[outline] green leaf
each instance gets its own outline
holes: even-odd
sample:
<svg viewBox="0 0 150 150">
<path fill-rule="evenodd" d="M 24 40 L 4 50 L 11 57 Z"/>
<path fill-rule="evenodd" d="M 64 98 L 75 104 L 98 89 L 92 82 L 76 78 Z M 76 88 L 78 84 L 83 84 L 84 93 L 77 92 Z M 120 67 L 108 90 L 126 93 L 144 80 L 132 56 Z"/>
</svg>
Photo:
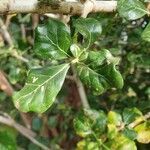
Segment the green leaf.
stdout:
<svg viewBox="0 0 150 150">
<path fill-rule="evenodd" d="M 38 26 L 35 31 L 35 41 L 34 48 L 36 53 L 43 58 L 49 58 L 56 59 L 58 60 L 67 58 L 70 55 L 68 55 L 70 44 L 71 46 L 71 40 L 69 28 L 64 24 L 61 22 L 51 19 L 46 23 L 46 24 Z"/>
<path fill-rule="evenodd" d="M 114 111 L 109 111 L 108 116 L 108 122 L 109 124 L 113 124 L 117 126 L 121 126 L 122 122 L 122 118 L 120 114 Z"/>
<path fill-rule="evenodd" d="M 74 25 L 76 33 L 76 34 L 79 33 L 82 35 L 83 35 L 83 37 L 85 41 L 84 40 L 85 44 L 84 42 L 85 45 L 83 45 L 87 48 L 89 48 L 91 44 L 93 44 L 97 39 L 98 41 L 98 38 L 100 35 L 102 31 L 102 28 L 100 22 L 99 22 L 96 20 L 92 18 L 79 18 L 81 19 L 77 19 L 74 21 Z"/>
<path fill-rule="evenodd" d="M 79 61 L 85 61 L 88 57 L 88 52 L 83 50 L 79 57 Z"/>
<path fill-rule="evenodd" d="M 122 135 L 118 135 L 117 137 L 110 142 L 109 141 L 108 145 L 111 150 L 137 150 L 136 146 L 134 142 L 135 141 L 132 141 L 124 136 Z"/>
<path fill-rule="evenodd" d="M 131 140 L 135 140 L 137 137 L 137 133 L 132 129 L 125 128 L 122 132 L 124 136 L 125 136 Z"/>
<path fill-rule="evenodd" d="M 25 112 L 32 111 L 36 112 L 41 113 L 47 110 L 53 103 L 56 97 L 62 86 L 67 72 L 69 68 L 69 64 L 64 64 L 60 65 L 51 67 L 47 67 L 38 69 L 34 69 L 29 72 L 27 82 L 22 90 L 18 92 L 14 95 L 14 103 L 17 108 L 21 111 Z"/>
<path fill-rule="evenodd" d="M 118 62 L 118 59 L 114 58 L 108 50 L 102 50 L 98 52 L 90 51 L 87 60 L 85 63 L 86 64 L 78 64 L 77 67 L 77 71 L 79 76 L 81 80 L 87 87 L 91 88 L 91 89 L 93 93 L 98 95 L 104 92 L 108 89 L 112 87 L 118 88 L 122 88 L 123 86 L 123 80 L 121 74 L 117 71 L 115 67 Z"/>
<path fill-rule="evenodd" d="M 116 137 L 118 133 L 118 130 L 115 124 L 110 124 L 106 125 L 108 126 L 108 133 L 107 134 L 109 139 L 112 139 Z"/>
<path fill-rule="evenodd" d="M 134 129 L 137 133 L 137 141 L 141 143 L 148 144 L 146 143 L 150 143 L 150 123 L 148 122 L 144 122 L 146 123 L 143 123 L 135 127 Z"/>
<path fill-rule="evenodd" d="M 79 116 L 74 119 L 74 128 L 77 134 L 82 137 L 86 137 L 91 134 L 92 134 L 91 126 L 87 118 L 82 114 L 79 115 Z"/>
<path fill-rule="evenodd" d="M 126 18 L 128 20 L 134 20 L 138 19 L 142 17 L 146 14 L 147 14 L 146 8 L 143 3 L 139 0 L 119 0 L 118 3 L 117 8 L 120 15 L 122 17 Z"/>
<path fill-rule="evenodd" d="M 17 148 L 15 136 L 11 133 L 5 130 L 6 131 L 0 131 L 0 150 L 16 150 Z"/>
<path fill-rule="evenodd" d="M 70 48 L 70 50 L 72 54 L 75 58 L 79 57 L 81 53 L 81 49 L 79 48 L 77 44 L 72 44 Z"/>
<path fill-rule="evenodd" d="M 123 119 L 125 124 L 128 124 L 132 122 L 136 119 L 136 117 L 142 116 L 142 115 L 141 111 L 136 108 L 125 108 L 123 112 Z"/>
<path fill-rule="evenodd" d="M 149 23 L 144 30 L 142 34 L 142 39 L 146 41 L 150 42 L 150 23 Z"/>
<path fill-rule="evenodd" d="M 107 79 L 107 83 L 108 83 L 110 87 L 114 87 L 120 89 L 122 88 L 124 83 L 123 84 L 123 79 L 121 74 L 120 73 L 116 68 L 115 64 L 111 63 L 112 64 L 109 64 L 99 69 L 98 73 L 103 75 L 105 78 L 106 81 Z"/>
<path fill-rule="evenodd" d="M 96 133 L 94 134 L 98 134 L 98 136 L 104 132 L 106 128 L 107 121 L 107 117 L 105 113 L 103 111 L 99 111 L 90 109 L 84 109 L 84 113 L 85 117 L 86 117 L 88 118 L 90 123 L 92 127 L 92 130 Z"/>
</svg>

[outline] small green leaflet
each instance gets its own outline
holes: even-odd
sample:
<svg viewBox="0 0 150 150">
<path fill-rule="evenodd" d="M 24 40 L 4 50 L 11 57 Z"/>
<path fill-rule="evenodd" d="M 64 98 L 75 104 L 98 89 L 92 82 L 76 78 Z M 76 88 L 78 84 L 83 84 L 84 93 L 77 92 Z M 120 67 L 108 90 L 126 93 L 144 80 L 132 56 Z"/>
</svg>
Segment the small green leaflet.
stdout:
<svg viewBox="0 0 150 150">
<path fill-rule="evenodd" d="M 71 44 L 71 40 L 69 28 L 64 24 L 62 22 L 51 19 L 48 22 L 43 25 L 38 26 L 35 31 L 35 40 L 34 49 L 37 55 L 41 56 L 41 58 L 50 58 L 58 60 L 64 59 L 68 57 L 69 48 Z"/>
<path fill-rule="evenodd" d="M 77 134 L 82 137 L 86 137 L 92 133 L 91 125 L 88 120 L 88 118 L 86 118 L 83 114 L 79 114 L 81 115 L 77 115 L 79 116 L 75 118 L 73 124 L 74 122 L 74 128 Z"/>
<path fill-rule="evenodd" d="M 86 47 L 88 49 L 92 43 L 93 44 L 97 39 L 98 41 L 98 37 L 101 35 L 102 29 L 100 22 L 95 19 L 91 18 L 81 18 L 74 21 L 75 33 L 75 34 L 79 33 L 83 35 L 83 37 L 85 40 L 84 47 Z"/>
<path fill-rule="evenodd" d="M 139 0 L 119 0 L 118 3 L 117 8 L 120 15 L 122 17 L 126 18 L 128 20 L 134 20 L 138 19 L 142 17 L 148 13 L 146 10 L 146 8 L 143 3 Z"/>
<path fill-rule="evenodd" d="M 103 111 L 101 110 L 99 111 L 91 109 L 84 109 L 84 115 L 87 119 L 88 118 L 89 121 L 92 126 L 92 129 L 96 134 L 98 136 L 104 132 L 106 128 L 107 118 L 107 117 Z"/>
<path fill-rule="evenodd" d="M 79 48 L 77 44 L 72 44 L 70 48 L 70 50 L 72 54 L 75 58 L 79 57 L 82 52 L 80 48 Z"/>
<path fill-rule="evenodd" d="M 117 126 L 121 126 L 122 122 L 122 118 L 120 114 L 114 111 L 109 111 L 108 116 L 108 122 L 109 124 L 113 124 Z"/>
<path fill-rule="evenodd" d="M 28 78 L 26 83 L 23 89 L 15 94 L 13 98 L 14 103 L 17 108 L 22 111 L 25 112 L 31 111 L 41 113 L 47 110 L 53 103 L 56 97 L 62 86 L 65 79 L 66 74 L 70 66 L 68 65 L 70 64 L 64 64 L 56 66 L 42 68 L 38 69 L 34 69 L 29 72 Z"/>
<path fill-rule="evenodd" d="M 142 34 L 142 39 L 146 41 L 150 42 L 150 22 L 146 27 Z"/>
</svg>

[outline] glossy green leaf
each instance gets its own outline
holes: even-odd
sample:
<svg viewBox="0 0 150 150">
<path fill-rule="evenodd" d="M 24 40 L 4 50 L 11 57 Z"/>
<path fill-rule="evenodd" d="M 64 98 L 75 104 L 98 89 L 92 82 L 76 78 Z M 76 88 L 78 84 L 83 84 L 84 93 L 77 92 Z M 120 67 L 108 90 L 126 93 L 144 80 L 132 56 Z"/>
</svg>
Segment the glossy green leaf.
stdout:
<svg viewBox="0 0 150 150">
<path fill-rule="evenodd" d="M 129 20 L 134 20 L 138 19 L 142 17 L 146 14 L 147 14 L 146 8 L 144 4 L 139 0 L 119 0 L 118 2 L 117 9 L 118 7 L 118 11 L 121 17 L 123 17 Z"/>
<path fill-rule="evenodd" d="M 150 23 L 149 23 L 144 30 L 142 34 L 142 39 L 146 41 L 150 42 Z"/>
<path fill-rule="evenodd" d="M 136 117 L 142 116 L 142 115 L 141 111 L 136 108 L 125 108 L 123 112 L 123 119 L 125 124 L 128 124 L 132 122 L 136 119 Z"/>
<path fill-rule="evenodd" d="M 122 76 L 118 70 L 116 68 L 115 64 L 111 63 L 112 64 L 109 64 L 99 69 L 98 72 L 100 74 L 105 78 L 106 81 L 107 79 L 107 83 L 108 83 L 110 87 L 114 87 L 120 89 L 122 88 L 124 83 L 123 80 Z"/>
<path fill-rule="evenodd" d="M 148 122 L 144 122 L 146 123 L 143 123 L 135 127 L 134 129 L 137 133 L 137 140 L 138 142 L 146 144 L 146 143 L 150 143 L 150 123 Z"/>
<path fill-rule="evenodd" d="M 59 60 L 62 59 L 66 58 L 70 55 L 68 55 L 70 44 L 71 46 L 71 40 L 69 28 L 64 24 L 62 22 L 51 19 L 48 22 L 43 25 L 40 25 L 36 28 L 35 33 L 35 42 L 34 47 L 36 54 L 37 54 L 43 58 L 50 58 Z"/>
<path fill-rule="evenodd" d="M 95 42 L 95 41 L 99 39 L 97 38 L 101 35 L 102 29 L 100 22 L 99 22 L 96 20 L 92 18 L 79 18 L 81 19 L 77 19 L 74 21 L 74 25 L 76 33 L 76 34 L 79 33 L 83 35 L 85 41 L 84 42 L 86 48 L 90 48 L 88 47 Z"/>
<path fill-rule="evenodd" d="M 112 87 L 118 88 L 122 88 L 123 86 L 123 80 L 121 74 L 116 69 L 116 67 L 115 67 L 118 62 L 118 59 L 115 59 L 108 50 L 102 50 L 98 52 L 92 52 L 94 51 L 89 52 L 89 54 L 86 62 L 84 63 L 86 64 L 78 64 L 77 67 L 77 71 L 79 76 L 81 80 L 87 87 L 91 88 L 91 89 L 93 93 L 98 95 L 104 92 L 108 89 Z"/>
<path fill-rule="evenodd" d="M 105 49 L 103 49 L 99 51 L 91 51 L 88 53 L 88 57 L 87 62 L 88 62 L 90 67 L 94 69 L 95 67 L 95 69 L 99 68 L 100 65 L 102 65 L 107 62 L 107 63 L 111 64 L 110 63 L 118 64 L 118 60 L 119 62 L 118 58 L 113 57 L 111 53 L 107 50 Z"/>
<path fill-rule="evenodd" d="M 16 140 L 14 136 L 15 135 L 11 135 L 13 134 L 11 133 L 6 130 L 4 131 L 0 131 L 0 150 L 17 150 Z"/>
<path fill-rule="evenodd" d="M 117 126 L 121 126 L 122 122 L 122 118 L 120 114 L 114 111 L 109 111 L 108 116 L 108 122 L 109 124 L 113 124 Z"/>
<path fill-rule="evenodd" d="M 53 103 L 56 97 L 62 86 L 67 72 L 69 68 L 69 64 L 63 64 L 61 65 L 37 69 L 34 69 L 29 72 L 27 81 L 23 89 L 15 94 L 14 97 L 14 103 L 16 107 L 20 110 L 24 112 L 32 111 L 36 112 L 41 113 L 47 110 Z"/>
</svg>

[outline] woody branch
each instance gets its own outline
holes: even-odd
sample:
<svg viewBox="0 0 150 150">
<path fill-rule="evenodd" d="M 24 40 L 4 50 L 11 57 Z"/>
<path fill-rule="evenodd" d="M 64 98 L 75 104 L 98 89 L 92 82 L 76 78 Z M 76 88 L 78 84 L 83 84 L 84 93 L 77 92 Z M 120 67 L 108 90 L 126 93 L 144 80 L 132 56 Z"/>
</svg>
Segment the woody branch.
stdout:
<svg viewBox="0 0 150 150">
<path fill-rule="evenodd" d="M 48 4 L 44 3 L 39 3 L 39 1 L 37 0 L 1 0 L 0 5 L 0 14 L 4 14 L 21 13 L 42 13 L 40 14 L 47 13 L 57 13 L 75 15 L 81 15 L 86 7 L 86 5 L 80 2 L 72 1 L 66 1 L 51 3 Z M 90 0 L 91 2 L 91 9 L 90 7 L 91 12 L 112 12 L 116 10 L 117 5 L 117 1 L 96 1 Z"/>
</svg>

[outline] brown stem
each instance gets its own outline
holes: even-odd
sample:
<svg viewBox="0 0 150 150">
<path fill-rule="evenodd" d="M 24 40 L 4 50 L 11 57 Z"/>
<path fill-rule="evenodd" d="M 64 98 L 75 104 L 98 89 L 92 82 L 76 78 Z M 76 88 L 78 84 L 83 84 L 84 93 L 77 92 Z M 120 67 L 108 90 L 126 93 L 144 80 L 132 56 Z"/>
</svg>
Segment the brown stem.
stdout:
<svg viewBox="0 0 150 150">
<path fill-rule="evenodd" d="M 78 91 L 80 96 L 81 102 L 83 106 L 83 108 L 88 108 L 89 110 L 90 106 L 87 99 L 86 93 L 84 87 L 82 83 L 78 77 L 74 66 L 72 64 L 72 70 L 74 75 L 74 79 L 76 80 L 74 80 L 77 86 Z"/>
</svg>

